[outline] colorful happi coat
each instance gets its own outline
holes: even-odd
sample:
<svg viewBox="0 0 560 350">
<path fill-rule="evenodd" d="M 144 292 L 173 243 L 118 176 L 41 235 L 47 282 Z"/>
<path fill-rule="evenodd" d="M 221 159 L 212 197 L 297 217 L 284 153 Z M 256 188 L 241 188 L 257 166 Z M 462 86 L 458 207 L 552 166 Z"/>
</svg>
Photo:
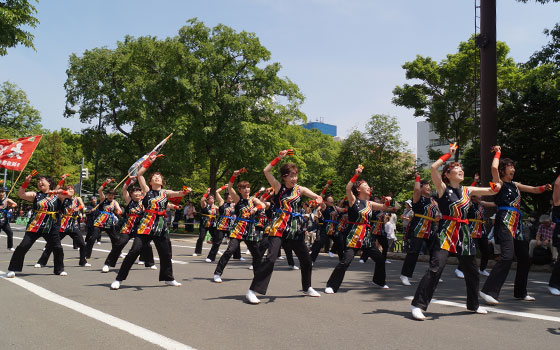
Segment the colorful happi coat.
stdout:
<svg viewBox="0 0 560 350">
<path fill-rule="evenodd" d="M 260 237 L 260 232 L 254 229 L 255 219 L 254 221 L 254 216 L 251 212 L 256 206 L 254 203 L 253 198 L 246 199 L 240 198 L 239 202 L 235 205 L 235 209 L 236 219 L 232 230 L 229 238 L 248 240 L 246 241 L 258 241 L 263 237 Z"/>
<path fill-rule="evenodd" d="M 34 214 L 28 222 L 26 229 L 27 232 L 33 232 L 41 234 L 49 233 L 58 223 L 58 216 L 61 209 L 62 203 L 55 194 L 49 194 L 41 192 L 38 192 L 35 197 L 32 208 L 34 212 Z"/>
<path fill-rule="evenodd" d="M 346 237 L 346 246 L 350 248 L 367 248 L 371 247 L 374 241 L 372 236 L 372 232 L 370 222 L 374 211 L 372 206 L 372 202 L 368 200 L 363 200 L 357 199 L 348 211 L 348 220 L 346 223 L 346 229 L 345 233 Z"/>
<path fill-rule="evenodd" d="M 78 208 L 80 204 L 77 198 L 68 199 L 68 198 L 63 201 L 62 207 L 62 212 L 59 232 L 79 232 L 79 221 Z"/>
<path fill-rule="evenodd" d="M 430 197 L 420 196 L 420 199 L 416 202 L 412 204 L 412 209 L 414 214 L 407 228 L 407 237 L 410 238 L 415 237 L 425 239 L 429 239 L 435 228 L 437 226 L 435 220 L 436 216 L 441 216 L 437 203 L 434 199 Z"/>
<path fill-rule="evenodd" d="M 522 220 L 521 222 L 522 215 L 520 210 L 521 194 L 514 182 L 504 182 L 500 190 L 494 198 L 496 205 L 497 205 L 496 222 L 498 229 L 510 231 L 509 232 L 515 240 L 523 240 L 522 227 Z"/>
<path fill-rule="evenodd" d="M 442 217 L 438 224 L 437 234 L 440 244 L 440 248 L 453 253 L 464 255 L 472 255 L 476 254 L 476 249 L 475 244 L 471 237 L 467 219 L 469 210 L 471 203 L 468 187 L 461 186 L 457 188 L 453 188 L 448 185 L 443 194 L 437 201 Z"/>
<path fill-rule="evenodd" d="M 141 203 L 133 200 L 130 200 L 125 209 L 125 214 L 126 220 L 122 226 L 120 230 L 120 234 L 129 234 L 133 233 L 136 228 L 139 221 L 142 216 L 143 212 L 143 207 Z"/>
<path fill-rule="evenodd" d="M 471 237 L 477 239 L 486 236 L 486 232 L 484 222 L 484 210 L 483 206 L 478 203 L 473 202 L 470 208 L 468 213 L 469 223 L 468 227 L 471 232 Z"/>
<path fill-rule="evenodd" d="M 114 226 L 117 220 L 114 212 L 116 208 L 115 203 L 114 205 L 114 200 L 110 201 L 106 199 L 99 205 L 98 215 L 94 221 L 93 226 L 96 227 L 108 229 Z"/>
<path fill-rule="evenodd" d="M 299 185 L 289 188 L 282 184 L 279 192 L 273 196 L 272 205 L 272 216 L 269 225 L 265 230 L 265 234 L 275 237 L 283 237 L 284 239 L 299 240 L 304 240 L 303 228 L 303 219 L 302 215 L 299 211 L 299 204 L 301 200 L 301 189 Z"/>
<path fill-rule="evenodd" d="M 168 234 L 168 229 L 165 222 L 168 199 L 167 194 L 165 190 L 149 190 L 144 197 L 142 201 L 143 211 L 142 216 L 139 221 L 136 232 L 139 235 L 164 236 Z"/>
<path fill-rule="evenodd" d="M 219 207 L 219 218 L 217 224 L 217 230 L 224 231 L 229 231 L 234 221 L 235 209 L 235 203 L 225 203 Z"/>
</svg>

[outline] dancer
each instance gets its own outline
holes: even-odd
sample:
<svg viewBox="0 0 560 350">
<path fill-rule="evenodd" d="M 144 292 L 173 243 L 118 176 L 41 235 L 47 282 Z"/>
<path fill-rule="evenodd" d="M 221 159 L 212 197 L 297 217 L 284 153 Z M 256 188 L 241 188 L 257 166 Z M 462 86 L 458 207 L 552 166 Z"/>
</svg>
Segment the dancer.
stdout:
<svg viewBox="0 0 560 350">
<path fill-rule="evenodd" d="M 120 240 L 115 227 L 118 220 L 115 214 L 119 215 L 123 212 L 115 198 L 116 193 L 114 189 L 108 190 L 106 196 L 103 192 L 106 186 L 114 180 L 112 179 L 108 179 L 98 188 L 99 202 L 99 212 L 93 223 L 93 232 L 86 244 L 86 259 L 92 258 L 91 257 L 93 246 L 98 238 L 101 236 L 102 231 L 106 232 L 110 238 L 112 247 L 113 250 L 115 246 Z"/>
<path fill-rule="evenodd" d="M 84 204 L 81 198 L 74 196 L 74 186 L 69 184 L 64 188 L 70 197 L 65 199 L 62 204 L 62 213 L 59 232 L 61 242 L 67 235 L 72 238 L 74 243 L 79 248 L 79 266 L 86 267 L 92 266 L 87 261 L 85 254 L 85 243 L 79 227 L 79 214 L 84 208 Z M 52 252 L 52 247 L 47 244 L 34 268 L 45 267 Z M 64 183 L 64 178 L 60 181 Z"/>
<path fill-rule="evenodd" d="M 246 295 L 247 301 L 252 304 L 261 303 L 255 293 L 266 294 L 278 252 L 284 239 L 285 244 L 294 251 L 300 262 L 302 288 L 305 294 L 314 297 L 321 296 L 311 286 L 312 267 L 308 249 L 304 241 L 302 226 L 302 215 L 299 211 L 299 204 L 303 195 L 315 200 L 318 204 L 322 204 L 322 198 L 305 187 L 297 185 L 298 175 L 298 167 L 292 163 L 286 163 L 280 167 L 281 183 L 275 178 L 271 171 L 276 164 L 287 155 L 290 150 L 283 150 L 273 161 L 264 168 L 265 177 L 274 190 L 274 215 L 267 229 L 269 244 L 267 254 L 255 268 L 253 281 Z"/>
<path fill-rule="evenodd" d="M 239 196 L 233 188 L 233 184 L 241 172 L 237 169 L 233 174 L 228 183 L 228 191 L 235 204 L 235 213 L 236 217 L 233 228 L 230 235 L 230 240 L 227 248 L 221 257 L 215 270 L 213 278 L 214 282 L 218 283 L 222 283 L 221 275 L 234 251 L 238 249 L 242 239 L 247 246 L 251 254 L 253 259 L 252 263 L 253 269 L 260 260 L 261 256 L 258 245 L 260 240 L 259 231 L 254 230 L 255 216 L 256 212 L 265 208 L 265 205 L 258 199 L 250 196 L 251 191 L 249 182 L 245 181 L 239 181 L 238 186 Z"/>
<path fill-rule="evenodd" d="M 380 210 L 385 211 L 390 209 L 390 197 L 383 205 L 369 200 L 371 193 L 371 189 L 365 180 L 356 181 L 362 172 L 363 168 L 360 164 L 355 171 L 355 173 L 346 186 L 346 191 L 349 207 L 345 233 L 346 237 L 346 242 L 342 260 L 337 265 L 333 271 L 326 285 L 325 294 L 331 294 L 336 293 L 343 281 L 346 271 L 349 267 L 357 251 L 360 249 L 375 261 L 375 271 L 373 277 L 373 282 L 375 286 L 385 289 L 390 288 L 386 285 L 385 258 L 376 246 L 374 237 L 373 237 L 370 223 L 374 210 Z"/>
<path fill-rule="evenodd" d="M 143 175 L 150 166 L 156 160 L 156 155 L 151 155 L 142 163 L 142 167 L 138 171 L 138 182 L 144 196 L 142 202 L 143 210 L 132 246 L 126 257 L 124 259 L 120 268 L 116 279 L 111 285 L 111 289 L 115 290 L 119 289 L 121 284 L 127 277 L 132 266 L 142 251 L 144 247 L 153 241 L 159 256 L 160 262 L 160 266 L 159 281 L 165 281 L 165 285 L 176 286 L 182 285 L 174 279 L 173 274 L 169 240 L 168 233 L 168 229 L 165 223 L 165 212 L 169 198 L 185 196 L 191 190 L 185 186 L 182 192 L 162 189 L 165 183 L 162 173 L 156 172 L 152 173 L 147 184 Z"/>
<path fill-rule="evenodd" d="M 476 262 L 476 248 L 467 226 L 468 222 L 467 218 L 468 210 L 471 204 L 470 195 L 494 195 L 498 192 L 489 187 L 465 187 L 461 186 L 464 176 L 461 164 L 457 162 L 450 162 L 444 166 L 441 175 L 437 169 L 454 154 L 457 148 L 456 143 L 449 146 L 449 152 L 441 157 L 430 166 L 432 181 L 437 191 L 437 203 L 442 216 L 438 224 L 436 241 L 432 246 L 432 251 L 428 269 L 420 282 L 411 305 L 412 318 L 423 321 L 425 317 L 422 311 L 426 311 L 434 293 L 450 253 L 456 253 L 464 274 L 467 291 L 467 310 L 484 315 L 488 312 L 484 308 L 479 306 L 478 298 L 479 278 L 478 268 Z M 498 190 L 500 185 L 496 184 Z"/>
<path fill-rule="evenodd" d="M 408 243 L 408 250 L 402 266 L 400 278 L 402 284 L 407 286 L 411 285 L 409 278 L 411 278 L 414 272 L 418 257 L 424 243 L 431 253 L 430 247 L 434 238 L 433 232 L 437 222 L 441 216 L 437 203 L 431 196 L 431 187 L 428 181 L 420 179 L 420 175 L 416 172 L 416 176 L 411 207 L 414 214 L 408 225 L 408 229 L 406 232 Z"/>
<path fill-rule="evenodd" d="M 199 236 L 196 243 L 195 251 L 192 256 L 197 256 L 202 254 L 202 246 L 207 233 L 209 231 L 211 236 L 215 236 L 216 224 L 216 215 L 219 209 L 215 204 L 214 196 L 210 194 L 210 188 L 208 188 L 206 192 L 201 199 L 201 220 L 199 226 Z"/>
<path fill-rule="evenodd" d="M 327 241 L 329 240 L 333 241 L 333 246 L 335 241 L 335 234 L 338 223 L 337 219 L 340 214 L 345 209 L 334 205 L 334 198 L 329 194 L 321 205 L 322 221 L 320 229 L 319 239 L 315 240 L 311 248 L 311 261 L 314 263 L 322 247 L 325 246 Z M 328 252 L 330 257 L 334 256 L 332 252 Z"/>
<path fill-rule="evenodd" d="M 62 246 L 60 242 L 58 214 L 62 207 L 62 202 L 66 199 L 70 197 L 65 190 L 51 191 L 52 179 L 46 176 L 39 176 L 37 179 L 37 187 L 40 192 L 26 191 L 32 178 L 37 173 L 34 171 L 26 177 L 24 182 L 18 190 L 18 197 L 24 200 L 33 202 L 32 209 L 34 213 L 28 222 L 23 240 L 14 251 L 8 269 L 7 277 L 11 278 L 15 277 L 15 272 L 22 271 L 25 256 L 33 244 L 38 238 L 43 237 L 47 240 L 47 246 L 54 252 L 54 274 L 62 276 L 68 276 L 64 269 L 64 254 Z"/>
<path fill-rule="evenodd" d="M 371 234 L 375 240 L 375 244 L 379 246 L 385 261 L 384 263 L 388 263 L 387 262 L 388 241 L 386 232 L 384 230 L 385 216 L 385 212 L 377 210 L 373 212 L 369 223 L 371 228 Z M 363 251 L 359 261 L 359 263 L 365 263 L 369 256 L 369 250 Z M 382 204 L 385 202 L 380 197 L 376 196 L 373 198 L 373 202 L 380 204 Z M 384 199 L 387 197 L 382 197 Z"/>
<path fill-rule="evenodd" d="M 9 208 L 14 208 L 18 205 L 12 200 L 6 197 L 6 192 L 7 188 L 1 186 L 0 191 L 0 233 L 2 230 L 6 233 L 7 239 L 7 249 L 12 251 L 16 250 L 13 247 L 13 232 L 10 226 L 10 217 Z"/>
<path fill-rule="evenodd" d="M 527 282 L 530 265 L 529 244 L 523 239 L 521 218 L 522 214 L 519 208 L 521 200 L 521 192 L 536 193 L 542 193 L 551 188 L 550 184 L 537 187 L 529 186 L 513 181 L 515 170 L 513 161 L 508 158 L 500 159 L 501 151 L 501 146 L 494 146 L 493 149 L 496 153 L 492 163 L 492 171 L 493 181 L 501 185 L 501 189 L 495 198 L 495 202 L 497 206 L 496 221 L 494 229 L 494 235 L 497 244 L 500 244 L 500 259 L 493 268 L 479 294 L 488 305 L 497 305 L 500 292 L 509 272 L 514 256 L 517 256 L 517 268 L 514 289 L 514 298 L 526 301 L 534 301 L 535 298 L 527 294 Z"/>
<path fill-rule="evenodd" d="M 125 220 L 119 231 L 120 236 L 118 243 L 114 245 L 108 255 L 102 268 L 102 272 L 105 273 L 109 272 L 110 268 L 115 266 L 118 259 L 129 240 L 134 237 L 137 226 L 143 212 L 143 207 L 141 202 L 143 194 L 141 189 L 136 186 L 132 187 L 129 192 L 129 186 L 136 181 L 136 176 L 131 176 L 124 184 L 122 188 L 123 199 L 125 200 Z M 144 246 L 139 259 L 144 262 L 145 267 L 157 270 L 154 260 L 151 246 L 148 244 Z"/>
<path fill-rule="evenodd" d="M 225 192 L 225 200 L 221 197 L 220 192 L 229 187 L 225 185 L 216 190 L 216 196 L 218 200 L 219 211 L 219 218 L 215 230 L 209 230 L 212 238 L 212 246 L 205 261 L 209 263 L 214 261 L 225 236 L 229 236 L 231 225 L 234 220 L 235 208 L 235 203 L 234 203 L 230 192 Z"/>
<path fill-rule="evenodd" d="M 555 181 L 554 186 L 553 197 L 553 201 L 552 220 L 556 223 L 555 228 L 553 235 L 553 243 L 560 251 L 560 174 Z M 552 295 L 560 296 L 560 257 L 554 264 L 552 273 L 550 278 L 548 287 L 549 291 Z M 557 170 L 560 171 L 560 168 Z"/>
</svg>

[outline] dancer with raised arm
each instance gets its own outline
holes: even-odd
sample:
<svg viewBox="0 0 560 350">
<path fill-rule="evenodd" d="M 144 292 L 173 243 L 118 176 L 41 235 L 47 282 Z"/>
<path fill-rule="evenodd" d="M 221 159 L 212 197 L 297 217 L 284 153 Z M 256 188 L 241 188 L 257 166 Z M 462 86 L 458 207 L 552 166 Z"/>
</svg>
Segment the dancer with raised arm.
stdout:
<svg viewBox="0 0 560 350">
<path fill-rule="evenodd" d="M 302 225 L 302 214 L 298 211 L 302 195 L 316 200 L 318 204 L 322 204 L 322 198 L 307 188 L 297 184 L 298 176 L 298 167 L 292 163 L 286 163 L 280 167 L 281 183 L 272 174 L 273 167 L 288 154 L 290 150 L 283 150 L 273 161 L 264 168 L 264 174 L 274 191 L 273 203 L 275 212 L 267 229 L 269 244 L 267 254 L 255 268 L 253 281 L 246 295 L 247 301 L 252 304 L 261 303 L 255 293 L 266 294 L 277 256 L 283 240 L 286 246 L 292 249 L 298 258 L 300 263 L 302 289 L 306 295 L 314 297 L 321 296 L 311 286 L 312 266 L 308 248 L 305 243 Z"/>
<path fill-rule="evenodd" d="M 216 224 L 216 219 L 219 208 L 215 204 L 215 200 L 214 196 L 210 192 L 211 188 L 208 188 L 206 192 L 201 199 L 201 213 L 200 211 L 201 218 L 199 226 L 199 236 L 196 243 L 195 247 L 195 251 L 192 256 L 197 256 L 202 254 L 202 246 L 207 233 L 209 231 L 211 236 L 215 236 Z"/>
<path fill-rule="evenodd" d="M 311 259 L 314 263 L 320 251 L 320 250 L 325 244 L 328 240 L 332 240 L 333 245 L 335 245 L 335 234 L 338 223 L 337 219 L 340 213 L 344 211 L 344 208 L 339 207 L 334 204 L 334 200 L 332 195 L 328 195 L 324 201 L 321 205 L 322 219 L 322 225 L 320 226 L 320 230 L 319 239 L 315 240 L 311 248 Z M 332 252 L 329 252 L 329 256 L 332 257 L 333 256 Z"/>
<path fill-rule="evenodd" d="M 411 284 L 409 280 L 413 275 L 419 254 L 424 244 L 429 248 L 434 238 L 433 232 L 436 225 L 441 216 L 437 203 L 431 196 L 431 187 L 428 181 L 420 179 L 420 175 L 416 172 L 416 176 L 411 207 L 414 214 L 408 226 L 407 236 L 408 240 L 408 250 L 401 271 L 400 280 L 403 285 L 410 286 Z"/>
<path fill-rule="evenodd" d="M 412 318 L 423 321 L 425 317 L 422 311 L 426 311 L 436 289 L 440 278 L 450 253 L 456 253 L 464 275 L 467 291 L 467 309 L 472 312 L 483 314 L 487 313 L 486 309 L 480 307 L 478 299 L 479 279 L 478 267 L 476 261 L 476 248 L 468 227 L 468 211 L 471 204 L 470 195 L 494 195 L 498 192 L 500 185 L 498 184 L 493 187 L 465 187 L 460 184 L 464 179 L 464 174 L 461 164 L 457 162 L 451 162 L 444 165 L 441 174 L 438 169 L 455 153 L 457 146 L 453 143 L 449 149 L 449 153 L 445 154 L 430 166 L 432 181 L 437 191 L 437 203 L 442 216 L 439 222 L 435 237 L 438 241 L 432 244 L 432 251 L 428 269 L 420 282 L 411 305 Z"/>
<path fill-rule="evenodd" d="M 253 258 L 252 265 L 254 269 L 260 260 L 261 256 L 259 248 L 259 243 L 260 239 L 258 231 L 254 229 L 256 211 L 265 209 L 265 205 L 258 199 L 250 196 L 251 190 L 249 181 L 239 181 L 238 186 L 239 196 L 233 188 L 234 181 L 241 172 L 237 169 L 233 174 L 228 183 L 228 191 L 232 198 L 235 205 L 235 212 L 236 218 L 230 236 L 230 240 L 227 248 L 221 257 L 214 272 L 213 280 L 218 283 L 222 282 L 221 276 L 226 266 L 234 251 L 238 250 L 242 239 L 247 246 Z"/>
<path fill-rule="evenodd" d="M 327 283 L 325 291 L 326 294 L 332 294 L 337 292 L 344 279 L 345 273 L 351 264 L 357 251 L 361 249 L 369 257 L 375 262 L 375 271 L 373 277 L 373 282 L 375 286 L 385 289 L 389 288 L 386 284 L 385 259 L 383 255 L 376 246 L 370 223 L 374 211 L 378 210 L 385 211 L 390 209 L 390 198 L 383 204 L 377 203 L 369 200 L 371 193 L 371 188 L 365 180 L 356 181 L 362 172 L 363 168 L 360 164 L 355 171 L 355 173 L 346 186 L 346 193 L 349 207 L 348 212 L 348 220 L 346 223 L 346 242 L 342 260 L 337 265 L 333 271 Z"/>
<path fill-rule="evenodd" d="M 506 158 L 500 159 L 501 153 L 501 146 L 493 146 L 495 156 L 492 163 L 492 173 L 493 181 L 502 187 L 494 199 L 497 206 L 496 220 L 494 228 L 494 236 L 497 244 L 500 244 L 500 259 L 492 270 L 480 292 L 480 296 L 490 305 L 497 305 L 500 292 L 509 272 L 514 256 L 517 258 L 517 268 L 514 289 L 514 298 L 526 301 L 534 301 L 535 298 L 527 294 L 527 282 L 530 265 L 529 248 L 529 243 L 524 240 L 522 232 L 522 214 L 520 210 L 521 192 L 533 193 L 535 194 L 544 193 L 547 189 L 551 189 L 550 184 L 537 187 L 525 185 L 513 181 L 515 169 L 513 160 Z"/>
<path fill-rule="evenodd" d="M 234 223 L 235 205 L 232 198 L 231 193 L 227 192 L 225 194 L 225 200 L 221 197 L 220 192 L 229 187 L 225 185 L 216 190 L 216 196 L 218 200 L 218 206 L 219 218 L 216 226 L 216 230 L 209 230 L 212 238 L 212 246 L 208 255 L 205 261 L 209 263 L 214 261 L 225 236 L 229 236 L 230 231 L 233 221 Z"/>
<path fill-rule="evenodd" d="M 168 202 L 168 198 L 181 197 L 189 193 L 190 189 L 184 186 L 183 191 L 174 191 L 162 189 L 165 183 L 162 173 L 156 172 L 152 173 L 147 183 L 143 175 L 149 167 L 156 159 L 156 155 L 150 155 L 143 163 L 141 168 L 138 171 L 138 182 L 144 196 L 142 201 L 143 211 L 142 216 L 139 221 L 132 247 L 123 261 L 118 273 L 116 280 L 111 284 L 111 289 L 119 289 L 121 284 L 127 277 L 132 266 L 146 245 L 153 241 L 159 256 L 160 262 L 160 267 L 159 280 L 170 286 L 181 286 L 181 283 L 176 281 L 173 275 L 168 229 L 165 220 L 165 213 Z"/>
<path fill-rule="evenodd" d="M 118 220 L 117 219 L 116 214 L 121 215 L 122 210 L 115 198 L 116 193 L 114 189 L 109 189 L 105 195 L 104 190 L 108 184 L 115 180 L 112 179 L 107 179 L 100 187 L 98 190 L 99 200 L 99 211 L 93 223 L 93 232 L 86 244 L 86 258 L 90 259 L 92 252 L 93 246 L 98 238 L 101 236 L 102 231 L 106 232 L 110 238 L 112 247 L 112 250 L 119 241 L 119 236 L 116 231 L 115 227 Z"/>
<path fill-rule="evenodd" d="M 64 270 L 64 252 L 60 241 L 59 228 L 59 216 L 63 201 L 71 197 L 65 190 L 51 191 L 52 179 L 46 176 L 38 176 L 36 184 L 39 192 L 25 191 L 29 185 L 32 178 L 36 172 L 34 171 L 26 177 L 24 182 L 18 190 L 18 197 L 33 203 L 32 209 L 33 213 L 27 225 L 23 239 L 13 253 L 8 269 L 7 277 L 11 278 L 15 277 L 15 272 L 22 271 L 25 256 L 33 244 L 38 238 L 43 237 L 46 239 L 48 248 L 53 250 L 54 255 L 54 274 L 62 276 L 68 275 Z"/>
</svg>

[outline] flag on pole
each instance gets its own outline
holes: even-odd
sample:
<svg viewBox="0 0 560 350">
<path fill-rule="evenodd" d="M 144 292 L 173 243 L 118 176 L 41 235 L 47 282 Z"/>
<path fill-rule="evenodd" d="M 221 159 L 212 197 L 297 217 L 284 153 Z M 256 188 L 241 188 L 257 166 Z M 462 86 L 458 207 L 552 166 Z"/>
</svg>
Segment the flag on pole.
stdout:
<svg viewBox="0 0 560 350">
<path fill-rule="evenodd" d="M 142 163 L 151 155 L 158 155 L 160 151 L 163 146 L 168 140 L 172 135 L 172 133 L 162 141 L 150 152 L 146 154 L 139 159 L 129 168 L 128 172 L 129 176 L 137 176 L 137 173 Z"/>
<path fill-rule="evenodd" d="M 26 166 L 33 153 L 41 139 L 43 135 L 37 135 L 35 136 L 24 137 L 16 140 L 4 139 L 0 139 L 0 168 L 4 168 L 17 171 L 22 171 Z"/>
</svg>

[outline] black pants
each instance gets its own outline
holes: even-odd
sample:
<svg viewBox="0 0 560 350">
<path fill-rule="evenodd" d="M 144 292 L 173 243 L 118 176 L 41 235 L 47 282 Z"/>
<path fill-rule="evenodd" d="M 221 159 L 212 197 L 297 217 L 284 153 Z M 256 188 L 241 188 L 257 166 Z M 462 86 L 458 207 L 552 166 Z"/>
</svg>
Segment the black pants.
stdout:
<svg viewBox="0 0 560 350">
<path fill-rule="evenodd" d="M 211 260 L 212 261 L 214 261 L 225 236 L 229 233 L 229 231 L 217 230 L 212 230 L 214 231 L 210 231 L 210 233 L 212 237 L 212 246 L 208 255 L 207 258 Z M 240 250 L 239 255 L 238 259 L 240 256 Z M 239 245 L 238 248 L 239 250 Z"/>
<path fill-rule="evenodd" d="M 10 226 L 9 220 L 6 220 L 6 222 L 1 228 L 0 226 L 0 231 L 2 230 L 6 233 L 7 237 L 7 248 L 9 249 L 13 248 L 13 232 Z"/>
<path fill-rule="evenodd" d="M 432 253 L 428 269 L 419 284 L 412 302 L 412 305 L 426 311 L 429 304 L 437 287 L 438 283 L 448 259 L 449 252 L 440 248 L 438 244 L 433 244 Z M 456 255 L 465 277 L 465 282 L 467 290 L 467 310 L 476 311 L 479 306 L 478 298 L 479 288 L 479 274 L 475 256 Z"/>
<path fill-rule="evenodd" d="M 171 259 L 171 253 L 169 250 L 169 240 L 167 235 L 163 236 L 137 235 L 134 239 L 132 246 L 130 250 L 124 259 L 118 273 L 116 280 L 118 281 L 122 281 L 126 279 L 131 268 L 138 257 L 143 250 L 145 246 L 149 246 L 149 242 L 153 241 L 159 256 L 160 261 L 159 280 L 162 281 L 174 281 Z"/>
<path fill-rule="evenodd" d="M 104 265 L 115 267 L 116 263 L 128 241 L 132 238 L 130 234 L 121 234 L 119 241 L 116 245 L 113 246 L 105 261 Z M 155 265 L 152 248 L 149 243 L 142 247 L 140 255 L 140 260 L 144 262 L 146 267 L 150 267 Z"/>
<path fill-rule="evenodd" d="M 222 275 L 223 272 L 226 266 L 233 254 L 240 246 L 241 240 L 232 238 L 229 243 L 227 249 L 221 257 L 218 263 L 214 273 L 216 275 Z M 255 272 L 256 267 L 260 261 L 261 257 L 261 254 L 258 246 L 258 242 L 254 241 L 245 241 L 245 245 L 246 244 L 251 254 L 253 259 L 252 264 Z"/>
<path fill-rule="evenodd" d="M 254 277 L 250 287 L 251 290 L 261 294 L 266 294 L 267 289 L 269 284 L 274 267 L 275 262 L 277 258 L 278 251 L 281 247 L 283 242 L 281 237 L 269 237 L 264 238 L 269 240 L 268 245 L 268 249 L 266 257 L 263 257 L 260 262 L 256 267 L 254 271 Z M 284 240 L 284 245 L 294 251 L 300 262 L 302 290 L 307 291 L 311 286 L 312 264 L 308 249 L 304 241 L 288 240 Z"/>
<path fill-rule="evenodd" d="M 331 240 L 335 241 L 334 236 L 330 236 L 326 234 L 321 234 L 319 238 L 320 239 L 315 240 L 311 248 L 311 259 L 314 263 L 322 247 L 326 246 L 327 242 Z M 325 248 L 325 252 L 327 252 L 329 248 Z M 333 246 L 335 245 L 333 241 Z"/>
<path fill-rule="evenodd" d="M 85 251 L 87 259 L 91 258 L 93 247 L 95 243 L 101 236 L 101 232 L 104 231 L 107 233 L 111 240 L 112 248 L 117 244 L 120 238 L 118 233 L 116 231 L 114 225 L 108 228 L 93 227 L 92 233 L 88 240 L 86 238 L 86 246 Z"/>
<path fill-rule="evenodd" d="M 185 231 L 191 233 L 189 232 L 194 232 L 194 218 L 190 218 L 185 220 Z"/>
<path fill-rule="evenodd" d="M 480 271 L 482 271 L 486 269 L 488 263 L 489 257 L 489 248 L 488 241 L 487 237 L 483 237 L 481 238 L 475 238 L 473 239 L 477 247 L 480 251 Z M 462 271 L 462 269 L 459 265 L 458 269 Z"/>
<path fill-rule="evenodd" d="M 283 241 L 281 245 L 281 248 L 285 250 L 284 251 L 286 256 L 286 260 L 289 266 L 294 266 L 295 262 L 293 258 L 293 252 L 291 248 Z M 267 236 L 261 240 L 259 244 L 259 248 L 261 256 L 261 258 L 267 253 L 269 246 L 270 241 Z M 277 259 L 278 258 L 282 257 L 281 250 L 281 249 L 278 249 Z"/>
<path fill-rule="evenodd" d="M 560 259 L 557 259 L 553 267 L 553 269 L 549 282 L 549 286 L 555 288 L 560 289 Z M 557 225 L 560 225 L 560 223 L 557 223 Z M 560 246 L 556 248 L 560 249 Z"/>
<path fill-rule="evenodd" d="M 382 254 L 385 259 L 386 259 L 388 250 L 388 240 L 386 236 L 382 235 L 378 235 L 374 236 L 377 242 L 378 242 L 382 249 Z M 363 251 L 363 252 L 360 259 L 366 262 L 369 256 L 370 249 L 367 249 Z"/>
<path fill-rule="evenodd" d="M 195 249 L 195 253 L 200 255 L 202 252 L 202 246 L 207 232 L 209 231 L 211 236 L 214 237 L 215 235 L 216 228 L 214 227 L 207 228 L 202 225 L 200 225 L 199 230 L 199 236 L 196 243 Z"/>
<path fill-rule="evenodd" d="M 411 278 L 413 275 L 417 261 L 419 255 L 423 245 L 425 242 L 429 247 L 433 242 L 432 235 L 431 238 L 427 239 L 415 237 L 410 238 L 408 242 L 408 248 L 406 257 L 405 257 L 401 271 L 401 275 Z M 433 250 L 429 249 L 430 253 Z"/>
<path fill-rule="evenodd" d="M 54 257 L 54 274 L 59 274 L 64 271 L 64 252 L 60 240 L 60 236 L 58 232 L 60 226 L 53 225 L 50 232 L 43 236 L 41 234 L 32 232 L 26 232 L 22 241 L 15 250 L 9 264 L 8 270 L 17 272 L 22 271 L 25 256 L 33 244 L 38 238 L 43 237 L 47 240 L 46 248 L 52 250 Z"/>
<path fill-rule="evenodd" d="M 79 248 L 79 265 L 82 266 L 86 264 L 87 262 L 85 255 L 85 245 L 83 237 L 80 231 L 66 231 L 62 233 L 59 233 L 61 242 L 66 236 L 70 236 L 73 240 L 74 244 Z M 43 266 L 47 265 L 49 259 L 52 252 L 52 247 L 48 247 L 48 243 L 37 263 Z"/>
<path fill-rule="evenodd" d="M 483 287 L 482 292 L 493 297 L 493 298 L 498 299 L 502 287 L 508 275 L 514 256 L 517 256 L 517 268 L 514 287 L 514 298 L 524 298 L 527 294 L 527 287 L 528 275 L 530 267 L 530 259 L 528 251 L 529 247 L 529 243 L 521 240 L 514 240 L 507 229 L 500 229 L 497 233 L 501 251 L 501 257 L 492 270 Z"/>
<path fill-rule="evenodd" d="M 337 292 L 344 279 L 345 273 L 349 267 L 358 249 L 356 248 L 349 248 L 347 247 L 344 252 L 343 258 L 337 265 L 333 271 L 327 283 L 327 287 L 331 287 L 335 293 Z M 383 287 L 386 283 L 385 258 L 375 245 L 369 248 L 361 248 L 365 253 L 375 261 L 375 269 L 373 277 L 373 282 Z"/>
</svg>

